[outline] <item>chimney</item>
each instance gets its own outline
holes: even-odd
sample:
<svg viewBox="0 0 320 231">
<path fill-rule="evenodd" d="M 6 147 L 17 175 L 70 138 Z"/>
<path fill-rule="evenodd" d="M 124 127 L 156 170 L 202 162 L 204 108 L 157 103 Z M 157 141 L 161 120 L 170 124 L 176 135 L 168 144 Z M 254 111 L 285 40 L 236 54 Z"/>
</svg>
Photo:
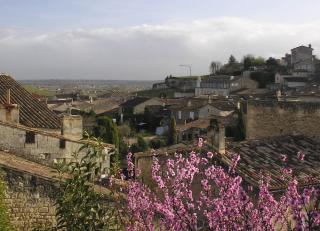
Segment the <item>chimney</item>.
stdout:
<svg viewBox="0 0 320 231">
<path fill-rule="evenodd" d="M 212 128 L 209 136 L 213 137 L 212 138 L 212 144 L 215 149 L 221 154 L 225 154 L 225 125 L 216 119 L 212 121 Z"/>
<path fill-rule="evenodd" d="M 225 126 L 221 123 L 219 123 L 218 136 L 218 152 L 221 154 L 225 154 Z"/>
<path fill-rule="evenodd" d="M 308 47 L 311 48 L 312 48 L 311 44 L 309 44 Z"/>
<path fill-rule="evenodd" d="M 5 104 L 0 104 L 0 121 L 17 124 L 19 123 L 19 106 L 16 104 L 12 104 L 11 101 L 11 90 L 9 89 L 7 89 L 6 94 L 6 100 Z"/>
<path fill-rule="evenodd" d="M 61 136 L 62 134 L 65 138 L 75 140 L 81 140 L 83 137 L 83 124 L 82 117 L 78 115 L 64 115 L 62 119 L 62 125 Z"/>
</svg>

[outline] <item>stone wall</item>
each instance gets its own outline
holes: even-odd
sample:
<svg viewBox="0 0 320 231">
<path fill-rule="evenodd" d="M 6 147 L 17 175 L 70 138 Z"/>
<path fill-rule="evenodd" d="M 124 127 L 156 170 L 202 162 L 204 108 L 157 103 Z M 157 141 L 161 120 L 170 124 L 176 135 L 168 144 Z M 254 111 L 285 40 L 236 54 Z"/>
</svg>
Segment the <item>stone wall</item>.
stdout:
<svg viewBox="0 0 320 231">
<path fill-rule="evenodd" d="M 261 101 L 249 101 L 246 106 L 246 113 L 245 117 L 246 123 L 246 139 L 258 139 L 268 137 L 272 137 L 284 135 L 304 135 L 308 137 L 320 138 L 320 103 L 285 102 Z"/>
<path fill-rule="evenodd" d="M 52 165 L 54 161 L 67 161 L 71 159 L 74 152 L 78 152 L 79 150 L 86 142 L 82 141 L 77 141 L 71 140 L 64 136 L 51 133 L 35 129 L 28 128 L 20 125 L 8 124 L 0 122 L 0 150 L 6 150 L 11 153 L 18 155 L 30 160 L 43 164 L 48 165 Z M 105 149 L 106 159 L 103 164 L 103 166 L 108 167 L 110 166 L 110 156 L 107 149 Z M 82 150 L 79 154 L 80 156 L 86 153 L 86 150 Z"/>
<path fill-rule="evenodd" d="M 56 186 L 51 182 L 31 175 L 6 168 L 0 168 L 5 174 L 4 178 L 7 185 L 7 190 L 5 196 L 5 203 L 12 223 L 16 228 L 18 230 L 28 231 L 35 227 L 53 227 L 56 223 L 54 200 L 57 190 Z"/>
</svg>

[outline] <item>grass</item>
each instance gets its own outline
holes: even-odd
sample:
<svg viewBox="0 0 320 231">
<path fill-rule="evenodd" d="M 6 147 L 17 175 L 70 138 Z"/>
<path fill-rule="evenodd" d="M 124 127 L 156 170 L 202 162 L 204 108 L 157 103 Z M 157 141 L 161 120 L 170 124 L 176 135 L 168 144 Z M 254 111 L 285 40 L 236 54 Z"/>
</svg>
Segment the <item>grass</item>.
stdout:
<svg viewBox="0 0 320 231">
<path fill-rule="evenodd" d="M 28 92 L 32 93 L 37 94 L 44 97 L 49 98 L 54 96 L 54 93 L 49 91 L 45 89 L 43 89 L 30 85 L 23 85 L 23 86 Z"/>
</svg>

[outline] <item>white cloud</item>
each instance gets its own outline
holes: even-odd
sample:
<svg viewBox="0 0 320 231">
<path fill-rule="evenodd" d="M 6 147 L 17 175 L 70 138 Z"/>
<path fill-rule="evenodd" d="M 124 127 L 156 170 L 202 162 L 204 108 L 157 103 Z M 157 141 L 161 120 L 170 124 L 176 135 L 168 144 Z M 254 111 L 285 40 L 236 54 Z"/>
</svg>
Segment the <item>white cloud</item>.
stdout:
<svg viewBox="0 0 320 231">
<path fill-rule="evenodd" d="M 162 79 L 169 74 L 185 74 L 188 72 L 177 65 L 181 64 L 192 64 L 194 74 L 207 74 L 210 61 L 215 60 L 226 61 L 229 55 L 233 54 L 239 59 L 248 53 L 265 57 L 274 56 L 279 57 L 294 47 L 303 44 L 312 44 L 316 54 L 320 52 L 320 22 L 315 22 L 300 24 L 270 23 L 248 20 L 240 18 L 212 18 L 214 19 L 199 20 L 186 24 L 180 23 L 157 25 L 143 25 L 131 27 L 115 28 L 79 29 L 53 34 L 40 34 L 24 31 L 5 29 L 0 29 L 0 72 L 7 72 L 20 79 L 27 78 L 85 78 L 126 79 Z"/>
</svg>

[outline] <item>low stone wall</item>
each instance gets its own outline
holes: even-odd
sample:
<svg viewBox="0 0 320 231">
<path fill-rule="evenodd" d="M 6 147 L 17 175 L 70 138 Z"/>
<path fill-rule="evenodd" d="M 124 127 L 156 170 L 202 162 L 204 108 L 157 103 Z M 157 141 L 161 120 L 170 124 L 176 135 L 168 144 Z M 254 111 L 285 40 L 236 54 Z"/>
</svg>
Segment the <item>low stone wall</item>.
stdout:
<svg viewBox="0 0 320 231">
<path fill-rule="evenodd" d="M 17 230 L 29 231 L 36 227 L 53 227 L 56 223 L 54 199 L 57 194 L 57 187 L 50 181 L 21 172 L 2 167 L 1 169 L 5 174 L 4 178 L 7 185 L 7 188 L 5 196 L 5 202 L 10 218 L 10 220 Z"/>
</svg>

